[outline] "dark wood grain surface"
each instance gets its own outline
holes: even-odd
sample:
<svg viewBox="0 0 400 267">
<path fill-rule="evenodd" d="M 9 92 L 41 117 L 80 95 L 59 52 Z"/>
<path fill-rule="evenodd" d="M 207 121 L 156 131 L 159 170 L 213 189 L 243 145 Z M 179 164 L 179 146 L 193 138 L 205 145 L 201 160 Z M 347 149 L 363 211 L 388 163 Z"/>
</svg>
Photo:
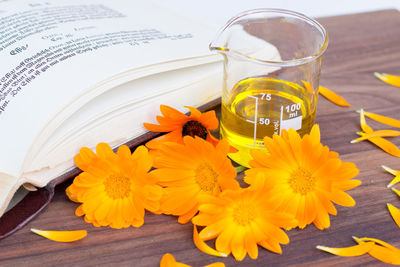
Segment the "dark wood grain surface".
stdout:
<svg viewBox="0 0 400 267">
<path fill-rule="evenodd" d="M 329 48 L 323 58 L 323 69 L 321 77 L 321 84 L 338 92 L 353 105 L 349 108 L 339 107 L 320 97 L 317 114 L 317 122 L 321 126 L 322 143 L 339 152 L 342 160 L 355 162 L 360 170 L 359 178 L 364 184 L 349 192 L 357 202 L 356 207 L 348 208 L 338 206 L 338 216 L 331 216 L 331 228 L 321 231 L 311 225 L 303 230 L 292 230 L 288 232 L 291 244 L 283 246 L 283 255 L 277 255 L 260 247 L 258 260 L 252 260 L 247 256 L 243 262 L 236 262 L 232 256 L 222 259 L 207 255 L 196 249 L 192 241 L 192 224 L 179 225 L 175 217 L 146 213 L 144 225 L 140 228 L 131 228 L 120 230 L 93 227 L 74 215 L 76 204 L 68 200 L 64 192 L 68 182 L 57 187 L 54 200 L 40 215 L 26 226 L 12 235 L 0 241 L 0 266 L 48 266 L 52 265 L 87 266 L 157 266 L 163 254 L 168 252 L 173 254 L 178 261 L 195 266 L 201 266 L 217 261 L 223 261 L 228 266 L 286 266 L 290 265 L 307 266 L 336 266 L 377 265 L 382 264 L 368 255 L 350 258 L 338 257 L 316 250 L 315 245 L 338 247 L 354 245 L 351 236 L 366 236 L 382 239 L 400 248 L 400 230 L 390 216 L 386 208 L 386 203 L 391 203 L 400 208 L 400 198 L 385 187 L 393 177 L 379 166 L 384 165 L 400 170 L 400 159 L 386 154 L 369 142 L 350 144 L 350 140 L 354 139 L 359 128 L 359 115 L 354 111 L 360 108 L 400 119 L 400 89 L 382 83 L 373 76 L 374 71 L 400 74 L 400 12 L 393 10 L 375 12 L 326 18 L 318 20 L 327 28 L 329 36 Z M 88 237 L 75 243 L 55 243 L 29 232 L 30 227 L 42 229 L 63 230 L 88 229 Z M 388 128 L 368 120 L 369 125 L 377 129 Z M 400 146 L 400 137 L 390 139 Z"/>
</svg>

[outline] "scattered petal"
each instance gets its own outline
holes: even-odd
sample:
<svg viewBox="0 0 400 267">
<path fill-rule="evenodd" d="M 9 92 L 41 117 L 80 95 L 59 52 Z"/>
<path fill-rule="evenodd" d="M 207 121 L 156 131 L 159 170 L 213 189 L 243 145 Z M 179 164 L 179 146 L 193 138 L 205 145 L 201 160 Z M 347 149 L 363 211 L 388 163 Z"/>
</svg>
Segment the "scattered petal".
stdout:
<svg viewBox="0 0 400 267">
<path fill-rule="evenodd" d="M 400 78 L 399 76 L 391 75 L 390 74 L 374 72 L 374 75 L 379 79 L 384 82 L 394 86 L 400 87 Z"/>
<path fill-rule="evenodd" d="M 373 130 L 370 126 L 369 127 L 366 123 L 364 112 L 364 110 L 362 109 L 359 110 L 360 116 L 360 124 L 361 128 L 365 133 L 369 133 L 373 132 Z"/>
<path fill-rule="evenodd" d="M 396 176 L 400 174 L 400 171 L 399 170 L 395 170 L 391 168 L 384 165 L 380 166 L 386 171 Z"/>
<path fill-rule="evenodd" d="M 389 126 L 400 128 L 400 120 L 395 119 L 381 115 L 369 112 L 364 111 L 364 115 L 369 118 L 376 121 Z M 359 112 L 361 111 L 356 111 Z"/>
<path fill-rule="evenodd" d="M 389 141 L 381 137 L 373 137 L 369 139 L 368 140 L 380 148 L 387 153 L 391 155 L 396 157 L 400 157 L 400 150 L 396 145 Z M 361 133 L 361 135 L 364 135 L 366 133 Z"/>
<path fill-rule="evenodd" d="M 210 264 L 203 267 L 225 267 L 225 264 L 221 262 L 217 262 Z"/>
<path fill-rule="evenodd" d="M 375 238 L 363 237 L 358 239 L 364 242 L 375 242 L 375 243 L 387 248 L 396 252 L 400 252 L 400 250 L 386 242 L 383 241 Z"/>
<path fill-rule="evenodd" d="M 393 175 L 395 175 L 394 179 L 387 185 L 388 188 L 392 187 L 392 186 L 400 181 L 400 171 L 392 169 L 389 167 L 382 165 L 382 168 L 386 171 L 392 174 Z"/>
<path fill-rule="evenodd" d="M 373 137 L 391 137 L 400 136 L 400 131 L 392 130 L 377 130 L 379 131 L 374 131 L 370 133 L 368 133 L 362 134 L 362 136 L 358 138 L 351 141 L 350 143 L 356 143 L 364 140 L 369 139 Z"/>
<path fill-rule="evenodd" d="M 389 203 L 387 203 L 387 206 L 390 213 L 393 219 L 399 228 L 400 228 L 400 210 L 391 204 Z"/>
<path fill-rule="evenodd" d="M 227 255 L 214 249 L 209 246 L 200 238 L 196 225 L 192 225 L 194 226 L 193 231 L 193 239 L 194 243 L 199 250 L 205 253 L 213 256 L 222 257 L 227 257 Z"/>
<path fill-rule="evenodd" d="M 345 107 L 349 107 L 350 105 L 344 98 L 333 91 L 329 89 L 322 86 L 319 86 L 319 93 L 326 98 L 335 104 L 341 106 Z"/>
<path fill-rule="evenodd" d="M 317 246 L 316 248 L 330 253 L 339 256 L 349 257 L 354 256 L 358 256 L 362 255 L 366 253 L 373 247 L 374 243 L 375 242 L 363 242 L 359 244 L 354 246 L 341 248 L 335 248 L 323 246 Z"/>
<path fill-rule="evenodd" d="M 375 242 L 374 246 L 368 251 L 368 254 L 377 259 L 383 262 L 393 264 L 400 264 L 400 250 L 397 248 L 383 241 L 378 239 L 365 237 L 361 238 L 355 238 L 353 237 L 359 244 L 363 242 Z"/>
<path fill-rule="evenodd" d="M 77 241 L 87 236 L 87 232 L 86 230 L 66 231 L 48 231 L 31 228 L 30 230 L 35 233 L 44 237 L 51 240 L 59 242 L 72 242 Z"/>
<path fill-rule="evenodd" d="M 191 267 L 190 265 L 182 264 L 184 263 L 176 262 L 176 261 L 173 255 L 169 253 L 165 253 L 160 262 L 160 267 Z"/>
<path fill-rule="evenodd" d="M 375 242 L 374 246 L 368 252 L 368 254 L 377 259 L 383 262 L 395 264 L 400 264 L 400 255 L 399 250 L 395 247 L 385 242 L 378 239 L 365 237 L 361 238 L 358 238 L 353 236 L 353 239 L 359 244 L 363 243 L 364 242 Z"/>
<path fill-rule="evenodd" d="M 350 105 L 344 98 L 333 91 L 325 87 L 321 86 L 319 86 L 319 93 L 327 99 L 333 103 L 337 105 L 345 107 L 349 107 Z M 304 86 L 309 93 L 312 94 L 314 90 L 312 88 L 309 82 L 303 81 Z"/>
<path fill-rule="evenodd" d="M 400 198 L 400 191 L 392 187 L 392 189 L 391 187 L 392 191 L 394 191 Z"/>
<path fill-rule="evenodd" d="M 368 140 L 389 154 L 398 157 L 400 157 L 400 150 L 396 145 L 385 139 L 381 137 L 373 137 L 369 139 Z M 361 109 L 360 111 L 359 109 L 360 117 L 360 125 L 362 129 L 365 133 L 360 133 L 361 136 L 368 134 L 373 132 L 373 129 L 369 126 L 366 123 L 363 109 Z"/>
</svg>

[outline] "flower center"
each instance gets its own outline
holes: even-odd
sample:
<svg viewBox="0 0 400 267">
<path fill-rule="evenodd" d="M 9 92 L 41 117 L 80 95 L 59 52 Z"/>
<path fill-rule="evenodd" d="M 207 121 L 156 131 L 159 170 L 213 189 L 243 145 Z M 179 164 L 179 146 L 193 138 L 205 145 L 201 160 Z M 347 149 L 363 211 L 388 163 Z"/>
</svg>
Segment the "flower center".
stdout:
<svg viewBox="0 0 400 267">
<path fill-rule="evenodd" d="M 204 191 L 210 193 L 212 193 L 214 189 L 217 185 L 218 177 L 219 176 L 215 171 L 209 164 L 205 162 L 206 163 L 202 163 L 196 168 L 195 173 L 195 180 L 203 192 Z"/>
<path fill-rule="evenodd" d="M 233 211 L 233 218 L 236 223 L 240 225 L 245 226 L 252 222 L 256 217 L 256 209 L 254 208 L 254 204 L 247 201 L 241 200 L 243 201 L 238 202 L 234 208 Z"/>
<path fill-rule="evenodd" d="M 108 177 L 104 182 L 106 194 L 111 198 L 114 199 L 120 199 L 126 197 L 128 197 L 131 191 L 130 186 L 131 188 L 131 182 L 129 178 L 124 176 L 116 175 L 113 174 Z"/>
<path fill-rule="evenodd" d="M 302 168 L 299 168 L 293 172 L 290 177 L 288 181 L 289 184 L 295 193 L 298 193 L 302 195 L 306 195 L 310 191 L 314 190 L 316 179 L 312 174 L 311 172 Z"/>
<path fill-rule="evenodd" d="M 192 137 L 198 136 L 204 139 L 206 139 L 207 135 L 207 130 L 200 122 L 196 121 L 189 121 L 185 123 L 182 128 L 182 137 L 188 135 Z"/>
</svg>

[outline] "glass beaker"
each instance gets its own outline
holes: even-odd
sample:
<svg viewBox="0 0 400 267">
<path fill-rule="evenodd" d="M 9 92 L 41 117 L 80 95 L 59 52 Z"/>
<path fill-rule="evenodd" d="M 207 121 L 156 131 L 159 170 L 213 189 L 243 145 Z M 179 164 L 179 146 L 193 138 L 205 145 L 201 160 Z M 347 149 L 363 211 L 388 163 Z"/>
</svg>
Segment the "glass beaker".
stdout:
<svg viewBox="0 0 400 267">
<path fill-rule="evenodd" d="M 249 167 L 248 162 L 251 158 L 250 149 L 265 149 L 263 140 L 264 136 L 271 136 L 275 134 L 280 134 L 283 129 L 293 128 L 301 135 L 309 133 L 314 123 L 316 112 L 321 64 L 321 56 L 327 47 L 328 41 L 326 31 L 318 22 L 299 13 L 280 9 L 257 9 L 244 12 L 231 19 L 220 31 L 215 39 L 210 45 L 210 49 L 220 52 L 224 57 L 224 73 L 221 106 L 221 138 L 225 138 L 239 152 L 228 154 L 232 159 L 242 165 Z"/>
</svg>

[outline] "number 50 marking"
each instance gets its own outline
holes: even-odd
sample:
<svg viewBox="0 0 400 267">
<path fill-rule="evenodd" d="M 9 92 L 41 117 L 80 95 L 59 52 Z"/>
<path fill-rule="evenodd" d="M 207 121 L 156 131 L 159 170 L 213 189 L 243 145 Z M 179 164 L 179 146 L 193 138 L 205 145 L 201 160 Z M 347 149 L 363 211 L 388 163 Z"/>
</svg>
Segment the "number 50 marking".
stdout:
<svg viewBox="0 0 400 267">
<path fill-rule="evenodd" d="M 262 125 L 269 125 L 270 124 L 270 120 L 267 118 L 259 118 L 259 124 Z"/>
</svg>

